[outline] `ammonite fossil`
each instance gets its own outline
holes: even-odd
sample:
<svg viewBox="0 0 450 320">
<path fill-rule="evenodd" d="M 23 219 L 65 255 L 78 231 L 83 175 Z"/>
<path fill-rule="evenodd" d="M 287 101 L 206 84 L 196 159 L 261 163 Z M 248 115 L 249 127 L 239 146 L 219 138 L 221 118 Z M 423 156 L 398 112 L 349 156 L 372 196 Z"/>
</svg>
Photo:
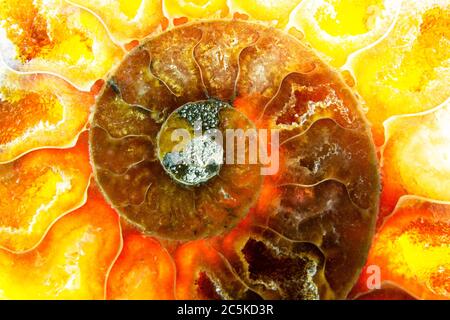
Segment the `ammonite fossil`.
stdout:
<svg viewBox="0 0 450 320">
<path fill-rule="evenodd" d="M 321 61 L 311 49 L 292 36 L 268 27 L 243 21 L 211 21 L 184 25 L 144 41 L 130 53 L 110 77 L 96 104 L 90 136 L 91 156 L 96 178 L 105 196 L 126 221 L 143 232 L 160 240 L 177 261 L 177 298 L 259 298 L 316 299 L 345 298 L 365 261 L 373 232 L 378 203 L 379 185 L 375 150 L 357 98 L 338 73 Z M 230 163 L 223 161 L 224 149 L 211 137 L 191 137 L 181 150 L 174 150 L 173 132 L 178 128 L 192 134 L 198 125 L 224 133 L 227 129 L 279 132 L 278 170 L 270 175 L 261 175 L 262 163 Z M 183 161 L 186 154 L 194 154 L 195 161 Z M 250 147 L 247 143 L 244 152 L 249 157 Z"/>
</svg>

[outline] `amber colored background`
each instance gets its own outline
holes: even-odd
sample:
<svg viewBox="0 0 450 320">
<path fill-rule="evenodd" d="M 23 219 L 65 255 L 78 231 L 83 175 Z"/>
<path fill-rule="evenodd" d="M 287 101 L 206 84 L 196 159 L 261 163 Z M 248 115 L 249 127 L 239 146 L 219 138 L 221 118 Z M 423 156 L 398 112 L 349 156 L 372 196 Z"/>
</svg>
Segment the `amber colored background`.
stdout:
<svg viewBox="0 0 450 320">
<path fill-rule="evenodd" d="M 383 289 L 371 291 L 367 288 L 368 273 L 364 270 L 351 296 L 363 299 L 450 299 L 450 2 L 446 0 L 190 0 L 0 0 L 0 180 L 0 298 L 33 299 L 174 298 L 174 262 L 156 240 L 122 229 L 118 216 L 105 202 L 93 183 L 87 147 L 87 132 L 90 110 L 104 78 L 142 38 L 189 21 L 218 18 L 256 20 L 284 30 L 310 44 L 328 63 L 341 70 L 347 82 L 359 92 L 371 126 L 381 163 L 382 185 L 381 204 L 377 232 L 366 264 L 380 267 Z M 202 244 L 197 248 L 186 246 L 183 261 L 187 268 Z M 183 297 L 183 282 L 181 278 L 177 295 Z M 210 259 L 207 249 L 201 250 Z"/>
</svg>

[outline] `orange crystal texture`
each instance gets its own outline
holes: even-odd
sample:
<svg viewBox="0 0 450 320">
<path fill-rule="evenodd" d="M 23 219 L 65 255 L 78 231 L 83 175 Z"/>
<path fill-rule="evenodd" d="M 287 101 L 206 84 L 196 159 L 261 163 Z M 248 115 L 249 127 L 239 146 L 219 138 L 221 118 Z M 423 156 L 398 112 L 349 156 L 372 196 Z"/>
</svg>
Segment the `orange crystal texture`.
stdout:
<svg viewBox="0 0 450 320">
<path fill-rule="evenodd" d="M 300 0 L 296 1 L 224 0 L 35 0 L 0 0 L 0 299 L 97 299 L 344 298 L 356 281 L 349 298 L 368 299 L 450 299 L 450 165 L 449 98 L 450 6 L 447 0 Z M 140 204 L 147 196 L 150 209 L 164 214 L 183 207 L 193 214 L 192 194 L 172 186 L 170 179 L 163 179 L 158 192 L 143 195 L 140 189 L 165 173 L 151 175 L 145 166 L 155 161 L 153 144 L 161 119 L 169 115 L 167 109 L 211 96 L 229 101 L 259 128 L 281 128 L 280 172 L 257 185 L 251 172 L 239 168 L 222 172 L 225 182 L 212 184 L 200 202 L 214 219 L 224 216 L 221 209 L 252 202 L 248 215 L 229 231 L 218 236 L 179 242 L 149 234 L 111 206 Z M 157 39 L 162 32 L 187 23 L 216 19 L 227 21 L 209 28 L 206 22 L 197 31 L 173 33 L 176 37 L 139 51 L 136 47 Z M 377 188 L 375 152 L 363 118 L 369 121 L 381 172 L 381 192 L 376 233 L 370 246 L 371 224 L 375 217 Z M 120 176 L 128 165 L 145 159 L 134 173 L 133 185 L 99 172 L 98 163 Z M 380 287 L 369 288 L 373 266 L 380 270 Z M 302 46 L 282 44 L 287 33 L 301 40 Z M 89 150 L 88 131 L 104 148 Z M 104 199 L 106 179 L 116 193 Z M 242 19 L 257 24 L 257 32 L 240 24 Z M 232 198 L 223 198 L 217 190 L 226 191 Z M 106 113 L 93 115 L 102 105 Z M 142 139 L 136 133 L 151 137 Z"/>
</svg>

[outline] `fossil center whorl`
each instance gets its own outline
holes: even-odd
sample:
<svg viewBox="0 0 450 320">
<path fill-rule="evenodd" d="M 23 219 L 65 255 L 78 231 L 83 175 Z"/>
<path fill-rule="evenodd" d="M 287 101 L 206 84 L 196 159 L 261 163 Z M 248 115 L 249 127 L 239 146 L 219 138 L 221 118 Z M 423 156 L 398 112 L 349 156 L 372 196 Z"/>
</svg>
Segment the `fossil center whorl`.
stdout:
<svg viewBox="0 0 450 320">
<path fill-rule="evenodd" d="M 157 151 L 159 160 L 168 174 L 179 183 L 189 186 L 197 186 L 208 181 L 219 174 L 224 158 L 224 152 L 222 140 L 217 140 L 217 135 L 222 134 L 219 127 L 222 108 L 232 108 L 229 104 L 216 100 L 205 100 L 196 102 L 188 103 L 175 110 L 167 119 L 161 128 L 159 132 L 157 141 L 158 145 Z"/>
</svg>

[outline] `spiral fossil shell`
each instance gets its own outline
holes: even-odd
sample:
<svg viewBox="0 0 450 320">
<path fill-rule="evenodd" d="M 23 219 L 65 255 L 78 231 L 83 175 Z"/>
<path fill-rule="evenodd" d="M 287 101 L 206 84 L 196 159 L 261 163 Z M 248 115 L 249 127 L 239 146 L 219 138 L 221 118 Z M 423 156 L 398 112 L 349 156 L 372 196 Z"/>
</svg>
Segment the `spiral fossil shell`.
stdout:
<svg viewBox="0 0 450 320">
<path fill-rule="evenodd" d="M 346 296 L 365 260 L 372 236 L 378 204 L 379 185 L 375 152 L 367 125 L 352 91 L 336 72 L 320 61 L 313 51 L 291 36 L 261 25 L 237 21 L 212 21 L 184 25 L 147 40 L 131 52 L 111 76 L 97 102 L 90 135 L 91 156 L 97 181 L 108 200 L 124 218 L 146 233 L 163 240 L 169 248 L 178 247 L 174 259 L 186 267 L 178 270 L 177 283 L 180 298 L 288 298 L 293 299 L 342 298 Z M 275 175 L 262 177 L 258 165 L 223 165 L 218 175 L 202 185 L 187 187 L 179 184 L 165 172 L 157 155 L 157 140 L 162 124 L 172 112 L 186 103 L 216 99 L 233 105 L 237 115 L 244 115 L 248 123 L 228 121 L 232 128 L 250 127 L 280 130 L 280 169 Z"/>
</svg>

